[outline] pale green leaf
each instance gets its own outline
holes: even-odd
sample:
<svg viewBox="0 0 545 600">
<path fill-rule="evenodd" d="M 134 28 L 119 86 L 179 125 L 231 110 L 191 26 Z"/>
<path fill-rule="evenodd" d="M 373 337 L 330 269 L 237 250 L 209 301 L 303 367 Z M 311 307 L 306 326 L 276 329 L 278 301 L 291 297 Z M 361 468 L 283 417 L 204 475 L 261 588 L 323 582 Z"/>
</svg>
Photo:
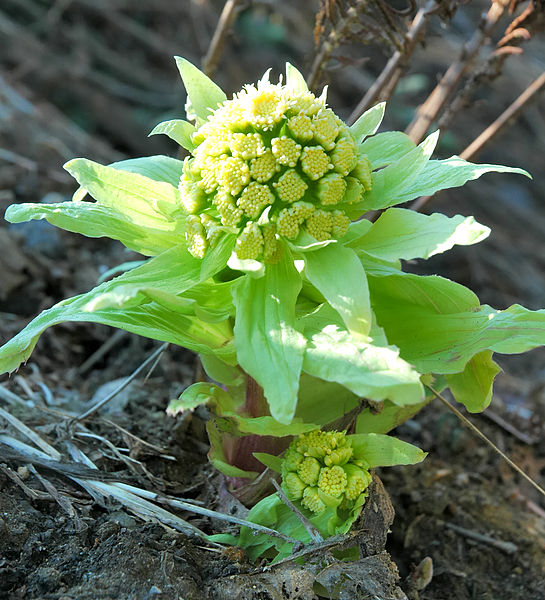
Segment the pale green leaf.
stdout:
<svg viewBox="0 0 545 600">
<path fill-rule="evenodd" d="M 318 241 L 304 230 L 302 229 L 294 241 L 288 241 L 288 246 L 296 253 L 313 252 L 328 245 L 337 243 L 337 240 L 333 239 L 324 240 Z"/>
<path fill-rule="evenodd" d="M 285 258 L 277 264 L 266 266 L 264 277 L 254 278 L 247 275 L 235 282 L 232 289 L 234 302 L 236 308 L 235 335 L 235 343 L 239 365 L 262 386 L 273 417 L 281 423 L 289 424 L 292 420 L 297 402 L 297 394 L 306 340 L 295 328 L 295 306 L 298 294 L 301 289 L 301 278 L 294 266 L 289 251 L 285 247 Z"/>
<path fill-rule="evenodd" d="M 160 155 L 148 156 L 123 160 L 112 163 L 107 166 L 120 170 L 142 175 L 157 182 L 166 182 L 177 188 L 182 174 L 183 166 L 183 161 L 168 156 Z"/>
<path fill-rule="evenodd" d="M 483 175 L 490 172 L 521 174 L 530 177 L 524 169 L 488 164 L 474 164 L 466 161 L 456 156 L 443 160 L 430 160 L 423 170 L 419 172 L 417 177 L 408 182 L 404 189 L 400 190 L 395 199 L 395 203 L 403 203 L 422 196 L 432 195 L 438 191 L 445 189 L 462 186 L 468 181 L 477 179 Z M 388 205 L 394 204 L 391 201 Z"/>
<path fill-rule="evenodd" d="M 153 130 L 150 132 L 149 136 L 160 134 L 165 134 L 181 146 L 192 153 L 196 146 L 193 144 L 191 136 L 196 130 L 195 126 L 185 120 L 179 119 L 164 121 L 155 126 Z"/>
<path fill-rule="evenodd" d="M 353 210 L 379 210 L 405 201 L 406 190 L 416 181 L 419 175 L 425 168 L 437 143 L 439 131 L 429 136 L 417 147 L 383 169 L 373 173 L 373 188 L 364 194 L 363 200 L 354 205 Z"/>
<path fill-rule="evenodd" d="M 369 109 L 360 116 L 350 128 L 356 140 L 356 142 L 361 143 L 364 138 L 372 135 L 376 132 L 382 121 L 387 103 L 382 102 Z"/>
<path fill-rule="evenodd" d="M 145 263 L 145 260 L 138 260 L 136 261 L 128 261 L 115 266 L 102 273 L 98 279 L 97 278 L 97 283 L 101 283 L 113 277 L 123 273 L 131 270 Z"/>
<path fill-rule="evenodd" d="M 383 213 L 367 232 L 351 245 L 370 254 L 387 261 L 401 259 L 429 258 L 434 255 L 447 251 L 455 245 L 468 245 L 480 242 L 489 235 L 490 229 L 476 222 L 473 217 L 465 217 L 458 215 L 450 218 L 440 213 L 425 215 L 409 210 L 397 208 L 390 208 Z"/>
<path fill-rule="evenodd" d="M 372 303 L 378 322 L 385 330 L 389 341 L 399 347 L 401 356 L 423 373 L 436 373 L 451 374 L 463 371 L 468 361 L 475 355 L 486 350 L 508 354 L 520 353 L 545 344 L 545 310 L 531 311 L 516 304 L 501 312 L 486 305 L 480 307 L 477 297 L 469 290 L 460 285 L 438 277 L 421 277 L 400 273 L 382 277 L 369 276 Z"/>
<path fill-rule="evenodd" d="M 246 417 L 234 414 L 226 414 L 226 416 L 231 418 L 236 422 L 238 431 L 244 434 L 255 434 L 261 436 L 265 436 L 284 437 L 297 435 L 311 431 L 320 428 L 315 422 L 303 422 L 299 419 L 295 419 L 289 424 L 283 424 L 279 422 L 271 416 L 251 417 Z"/>
<path fill-rule="evenodd" d="M 51 224 L 71 232 L 78 233 L 91 237 L 107 237 L 119 241 L 128 248 L 147 256 L 154 256 L 180 243 L 185 237 L 185 219 L 173 221 L 157 219 L 154 223 L 142 224 L 134 222 L 130 215 L 114 206 L 105 206 L 101 204 L 92 202 L 64 202 L 55 204 L 31 204 L 27 203 L 11 205 L 5 213 L 6 220 L 12 223 L 18 223 L 34 220 L 45 219 Z"/>
<path fill-rule="evenodd" d="M 77 158 L 66 163 L 64 167 L 89 193 L 97 202 L 105 206 L 114 207 L 132 219 L 135 224 L 153 226 L 158 222 L 162 223 L 167 220 L 178 219 L 186 214 L 181 207 L 179 191 L 175 186 L 164 181 L 159 181 L 135 172 L 103 165 L 87 159 Z"/>
<path fill-rule="evenodd" d="M 347 232 L 340 241 L 345 245 L 353 248 L 357 248 L 357 244 L 358 240 L 366 234 L 374 223 L 364 218 L 357 221 L 353 221 L 349 226 Z"/>
<path fill-rule="evenodd" d="M 204 280 L 212 276 L 226 267 L 236 241 L 236 235 L 229 233 L 223 233 L 213 248 L 209 248 L 202 262 L 201 273 L 201 280 Z"/>
<path fill-rule="evenodd" d="M 413 150 L 416 146 L 412 140 L 404 133 L 395 131 L 377 134 L 365 140 L 359 147 L 358 152 L 367 156 L 371 164 L 372 169 L 375 170 L 386 166 L 398 160 L 403 156 Z"/>
<path fill-rule="evenodd" d="M 310 253 L 305 253 L 305 276 L 323 295 L 334 309 L 338 311 L 350 332 L 363 337 L 367 336 L 370 330 L 372 320 L 366 275 L 360 261 L 352 250 L 339 244 L 334 244 Z"/>
<path fill-rule="evenodd" d="M 217 290 L 215 284 L 202 284 L 196 286 L 182 295 L 178 295 L 161 289 L 144 287 L 136 283 L 118 286 L 114 290 L 95 295 L 81 310 L 92 312 L 109 308 L 122 310 L 150 302 L 154 302 L 173 313 L 195 316 L 204 322 L 213 323 L 224 321 L 233 313 L 229 286 L 223 291 L 224 284 L 217 284 L 221 289 Z M 227 304 L 218 304 L 218 299 L 223 296 L 228 297 L 229 301 Z M 227 293 L 217 294 L 222 291 Z"/>
<path fill-rule="evenodd" d="M 420 276 L 377 265 L 375 269 L 367 262 L 367 268 L 372 304 L 377 316 L 378 321 L 386 330 L 389 339 L 388 328 L 383 322 L 389 323 L 395 319 L 395 312 L 398 308 L 402 310 L 424 308 L 427 313 L 440 315 L 478 310 L 480 303 L 478 297 L 469 289 L 457 283 L 438 276 Z M 418 327 L 421 323 L 413 323 Z"/>
<path fill-rule="evenodd" d="M 197 382 L 187 387 L 178 398 L 170 401 L 166 413 L 172 416 L 188 410 L 193 410 L 200 405 L 209 404 L 212 406 L 221 405 L 224 409 L 234 410 L 237 408 L 236 403 L 232 400 L 227 392 L 220 387 L 212 383 L 206 382 Z"/>
<path fill-rule="evenodd" d="M 407 465 L 419 463 L 428 455 L 416 446 L 390 436 L 373 433 L 363 433 L 348 436 L 351 442 L 355 457 L 365 460 L 368 464 L 370 468 L 400 465 Z"/>
<path fill-rule="evenodd" d="M 227 262 L 227 266 L 234 271 L 239 271 L 255 278 L 261 278 L 265 273 L 265 263 L 252 259 L 239 259 L 235 252 L 232 252 Z"/>
<path fill-rule="evenodd" d="M 187 410 L 194 410 L 199 406 L 210 403 L 213 404 L 217 403 L 216 397 L 222 395 L 229 396 L 225 390 L 215 384 L 204 381 L 200 381 L 188 387 L 175 399 L 170 401 L 167 407 L 167 414 L 174 416 Z"/>
<path fill-rule="evenodd" d="M 388 399 L 399 405 L 416 404 L 423 400 L 424 392 L 417 372 L 407 362 L 400 358 L 397 348 L 376 346 L 354 338 L 346 331 L 341 330 L 335 325 L 327 325 L 321 332 L 314 334 L 310 340 L 304 359 L 303 370 L 313 376 L 341 384 L 357 395 L 376 401 Z"/>
<path fill-rule="evenodd" d="M 151 179 L 156 181 L 169 183 L 175 187 L 178 187 L 183 168 L 183 161 L 162 155 L 149 156 L 122 160 L 109 164 L 108 166 L 116 169 L 140 174 Z M 72 200 L 75 202 L 82 201 L 87 194 L 87 190 L 83 187 L 79 187 L 77 191 L 73 194 Z"/>
<path fill-rule="evenodd" d="M 284 502 L 277 494 L 273 494 L 263 499 L 252 508 L 246 518 L 251 522 L 268 527 L 300 541 L 304 544 L 308 544 L 313 541 L 298 517 Z M 336 507 L 329 507 L 317 515 L 296 503 L 299 510 L 322 534 L 325 538 L 335 535 L 345 534 L 360 514 L 363 502 L 360 500 L 351 511 L 343 511 L 341 518 L 337 512 Z M 250 560 L 255 560 L 264 553 L 273 548 L 278 552 L 273 563 L 290 555 L 293 549 L 291 543 L 277 537 L 271 537 L 265 534 L 243 527 L 240 533 L 238 544 L 246 549 Z"/>
<path fill-rule="evenodd" d="M 314 422 L 320 427 L 340 419 L 358 406 L 359 401 L 358 396 L 340 384 L 313 377 L 304 372 L 301 377 L 299 395 L 296 412 L 296 416 L 304 422 Z M 333 397 L 335 401 L 331 402 Z"/>
<path fill-rule="evenodd" d="M 282 458 L 269 454 L 261 452 L 254 452 L 253 456 L 259 461 L 274 472 L 280 473 L 282 469 Z"/>
<path fill-rule="evenodd" d="M 82 306 L 91 298 L 88 294 L 66 300 L 43 312 L 29 323 L 20 333 L 0 348 L 0 373 L 13 371 L 30 356 L 41 334 L 48 328 L 54 325 L 67 322 L 92 322 L 111 326 L 154 339 L 175 344 L 197 352 L 208 353 L 213 352 L 227 360 L 233 358 L 232 335 L 229 325 L 225 322 L 217 324 L 204 323 L 194 316 L 175 314 L 154 303 L 121 310 L 107 309 L 90 312 L 82 310 Z"/>
<path fill-rule="evenodd" d="M 286 87 L 295 93 L 301 93 L 308 92 L 308 87 L 304 77 L 298 69 L 288 62 L 286 64 Z"/>
<path fill-rule="evenodd" d="M 295 514 L 281 499 L 277 494 L 272 494 L 259 501 L 250 511 L 246 519 L 254 523 L 265 526 L 308 544 L 312 541 L 311 537 Z M 250 560 L 255 560 L 268 550 L 274 548 L 278 553 L 274 560 L 278 560 L 290 555 L 292 551 L 292 544 L 282 539 L 254 531 L 243 526 L 240 533 L 238 544 L 245 549 Z"/>
<path fill-rule="evenodd" d="M 201 261 L 192 257 L 184 246 L 178 246 L 148 261 L 144 264 L 110 281 L 104 282 L 89 292 L 61 302 L 38 316 L 21 332 L 0 349 L 0 372 L 11 371 L 29 357 L 40 336 L 48 327 L 65 322 L 89 322 L 100 323 L 116 327 L 154 339 L 173 343 L 203 353 L 215 352 L 229 362 L 233 361 L 232 331 L 227 321 L 220 323 L 205 323 L 193 315 L 177 312 L 153 302 L 138 305 L 139 301 L 146 301 L 145 295 L 138 296 L 139 290 L 149 288 L 168 295 L 180 294 L 200 283 L 201 273 Z M 116 300 L 121 308 L 115 308 Z M 127 298 L 127 305 L 122 301 Z"/>
<path fill-rule="evenodd" d="M 172 312 L 180 314 L 194 314 L 194 308 L 195 302 L 191 299 L 183 298 L 174 294 L 158 289 L 148 288 L 135 284 L 124 285 L 116 286 L 113 290 L 94 295 L 91 300 L 82 307 L 82 311 L 92 312 L 109 308 L 121 310 L 126 309 L 145 304 L 151 301 L 155 301 Z"/>
<path fill-rule="evenodd" d="M 430 402 L 429 398 L 420 403 L 404 406 L 399 406 L 390 401 L 384 401 L 380 407 L 365 408 L 357 418 L 355 433 L 380 433 L 385 434 L 414 416 L 425 406 Z"/>
<path fill-rule="evenodd" d="M 178 190 L 169 183 L 126 170 L 127 165 L 122 169 L 108 167 L 83 159 L 75 159 L 65 166 L 78 181 L 97 201 L 93 202 L 74 201 L 55 204 L 24 204 L 11 206 L 6 213 L 6 219 L 16 222 L 44 218 L 49 222 L 65 229 L 92 237 L 109 237 L 120 241 L 128 247 L 143 254 L 152 256 L 179 244 L 184 239 L 185 225 L 185 213 L 181 211 Z M 131 168 L 145 171 L 157 177 L 162 173 L 175 171 L 179 162 L 165 157 L 149 157 Z"/>
<path fill-rule="evenodd" d="M 463 372 L 449 375 L 446 376 L 449 387 L 456 401 L 462 403 L 469 412 L 482 412 L 490 404 L 492 397 L 494 378 L 502 370 L 492 359 L 492 352 L 488 351 L 484 351 L 474 355 L 466 365 Z"/>
<path fill-rule="evenodd" d="M 212 112 L 217 109 L 219 104 L 225 101 L 227 97 L 220 87 L 194 65 L 182 57 L 176 56 L 175 58 L 177 66 L 185 86 L 189 99 L 197 117 L 203 121 L 206 121 Z"/>
<path fill-rule="evenodd" d="M 244 384 L 244 376 L 239 367 L 228 364 L 218 358 L 212 354 L 204 354 L 199 356 L 203 367 L 207 375 L 212 379 L 217 382 L 227 386 L 238 386 Z"/>
</svg>

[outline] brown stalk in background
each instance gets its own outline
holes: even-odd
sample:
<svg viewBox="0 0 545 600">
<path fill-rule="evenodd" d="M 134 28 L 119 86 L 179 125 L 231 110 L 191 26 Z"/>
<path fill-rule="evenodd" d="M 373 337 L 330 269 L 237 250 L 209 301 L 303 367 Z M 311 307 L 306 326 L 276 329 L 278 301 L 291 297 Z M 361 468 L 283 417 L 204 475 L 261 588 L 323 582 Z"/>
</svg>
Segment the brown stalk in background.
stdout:
<svg viewBox="0 0 545 600">
<path fill-rule="evenodd" d="M 226 40 L 235 21 L 240 4 L 240 0 L 227 0 L 225 4 L 207 52 L 203 59 L 202 64 L 203 70 L 209 77 L 213 78 L 219 63 L 224 47 Z"/>
<path fill-rule="evenodd" d="M 545 73 L 543 73 L 527 87 L 527 88 L 506 110 L 469 145 L 460 153 L 460 157 L 466 160 L 471 160 L 487 145 L 494 139 L 500 136 L 503 131 L 514 124 L 530 103 L 541 92 L 545 89 Z M 420 211 L 431 200 L 433 196 L 423 196 L 415 200 L 411 205 L 411 210 Z"/>
<path fill-rule="evenodd" d="M 423 8 L 419 9 L 406 34 L 402 49 L 396 50 L 381 73 L 366 93 L 348 118 L 348 123 L 352 125 L 363 112 L 378 102 L 388 100 L 394 91 L 402 75 L 408 66 L 411 56 L 422 36 L 429 19 L 439 8 L 438 3 L 433 0 L 429 0 Z"/>
<path fill-rule="evenodd" d="M 419 143 L 423 138 L 443 107 L 458 85 L 461 79 L 470 68 L 479 51 L 491 35 L 499 20 L 510 3 L 510 0 L 495 0 L 481 22 L 471 38 L 463 47 L 458 58 L 449 67 L 436 87 L 423 104 L 419 108 L 415 117 L 405 131 L 415 143 Z"/>
<path fill-rule="evenodd" d="M 319 83 L 322 73 L 334 52 L 339 46 L 349 41 L 366 44 L 384 44 L 398 51 L 402 50 L 404 43 L 404 36 L 403 27 L 400 22 L 400 18 L 411 15 L 416 11 L 416 1 L 408 0 L 408 6 L 403 10 L 397 10 L 392 7 L 384 0 L 355 0 L 348 2 L 341 0 L 322 0 L 322 6 L 316 17 L 316 23 L 314 31 L 315 43 L 317 50 L 307 80 L 308 86 L 314 90 Z M 342 63 L 341 57 L 335 57 Z"/>
<path fill-rule="evenodd" d="M 503 36 L 497 43 L 495 48 L 489 55 L 485 62 L 471 73 L 464 85 L 446 108 L 438 123 L 438 127 L 443 131 L 449 128 L 456 115 L 471 105 L 472 99 L 478 88 L 491 83 L 501 75 L 505 62 L 509 56 L 515 56 L 523 53 L 522 44 L 529 41 L 535 33 L 542 31 L 545 27 L 545 2 L 541 1 L 539 6 L 531 0 L 520 16 L 513 19 L 506 29 Z M 513 0 L 509 10 L 511 14 L 521 2 L 520 0 Z"/>
<path fill-rule="evenodd" d="M 446 70 L 440 81 L 419 108 L 405 132 L 417 143 L 421 141 L 432 124 L 437 121 L 442 133 L 449 129 L 456 116 L 469 107 L 478 88 L 487 85 L 500 76 L 507 57 L 523 54 L 522 45 L 528 42 L 535 33 L 545 30 L 545 0 L 530 0 L 520 14 L 512 19 L 501 38 L 485 60 L 475 66 L 480 55 L 506 12 L 513 15 L 524 0 L 493 0 L 469 39 L 462 47 L 457 57 Z M 422 4 L 400 38 L 400 28 L 392 16 L 401 14 L 384 1 L 347 3 L 340 0 L 323 0 L 321 9 L 316 18 L 315 39 L 318 48 L 308 80 L 315 87 L 326 64 L 333 55 L 333 50 L 353 40 L 352 32 L 358 30 L 366 42 L 373 33 L 380 14 L 384 26 L 383 39 L 389 39 L 394 50 L 385 66 L 348 118 L 348 123 L 352 124 L 366 110 L 378 102 L 388 100 L 393 94 L 402 76 L 409 67 L 415 50 L 424 40 L 426 27 L 433 16 L 438 16 L 445 22 L 451 21 L 461 1 L 429 0 Z M 523 111 L 545 86 L 545 74 L 535 79 L 517 99 L 461 153 L 462 158 L 469 159 L 516 121 Z M 412 203 L 413 210 L 421 210 L 431 198 L 423 197 Z M 416 3 L 411 2 L 405 15 L 410 14 Z M 370 14 L 375 21 L 369 20 Z"/>
<path fill-rule="evenodd" d="M 460 154 L 461 158 L 469 160 L 476 156 L 480 151 L 506 128 L 513 124 L 536 96 L 545 89 L 545 71 L 528 86 L 528 87 L 503 113 L 468 146 Z"/>
</svg>

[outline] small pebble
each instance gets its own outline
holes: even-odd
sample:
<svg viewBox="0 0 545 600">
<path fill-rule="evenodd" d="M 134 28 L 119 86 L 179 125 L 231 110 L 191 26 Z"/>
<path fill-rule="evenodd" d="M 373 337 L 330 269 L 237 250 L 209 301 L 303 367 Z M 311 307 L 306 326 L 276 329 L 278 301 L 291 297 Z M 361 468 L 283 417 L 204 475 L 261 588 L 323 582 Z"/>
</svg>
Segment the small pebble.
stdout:
<svg viewBox="0 0 545 600">
<path fill-rule="evenodd" d="M 29 476 L 29 471 L 27 467 L 25 466 L 21 466 L 17 468 L 17 473 L 21 480 L 27 480 Z"/>
</svg>

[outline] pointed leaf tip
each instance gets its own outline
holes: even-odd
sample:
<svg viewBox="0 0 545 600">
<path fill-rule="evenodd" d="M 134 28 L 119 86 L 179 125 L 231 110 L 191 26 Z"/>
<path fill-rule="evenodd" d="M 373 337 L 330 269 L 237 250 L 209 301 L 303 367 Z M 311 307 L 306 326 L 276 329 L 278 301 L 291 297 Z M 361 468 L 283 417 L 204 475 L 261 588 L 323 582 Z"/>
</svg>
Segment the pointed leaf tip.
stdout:
<svg viewBox="0 0 545 600">
<path fill-rule="evenodd" d="M 159 134 L 165 134 L 181 146 L 192 153 L 195 148 L 191 138 L 196 129 L 191 123 L 181 119 L 176 119 L 174 120 L 164 121 L 155 126 L 153 130 L 148 135 L 148 137 Z"/>
<path fill-rule="evenodd" d="M 357 142 L 360 143 L 367 137 L 375 134 L 379 127 L 384 116 L 386 106 L 386 102 L 381 102 L 364 112 L 350 128 L 355 137 Z"/>
<path fill-rule="evenodd" d="M 437 145 L 439 139 L 440 133 L 439 129 L 430 134 L 420 145 L 424 151 L 425 156 L 431 156 Z"/>
<path fill-rule="evenodd" d="M 287 62 L 286 65 L 286 87 L 290 88 L 295 92 L 304 92 L 308 91 L 308 87 L 306 83 L 305 79 L 301 72 L 295 67 L 291 63 Z"/>
<path fill-rule="evenodd" d="M 214 111 L 220 103 L 224 102 L 227 98 L 225 94 L 218 85 L 214 83 L 211 79 L 190 62 L 182 57 L 175 56 L 176 63 L 184 84 L 190 101 L 194 111 L 200 121 L 204 122 L 209 116 L 211 111 Z"/>
</svg>

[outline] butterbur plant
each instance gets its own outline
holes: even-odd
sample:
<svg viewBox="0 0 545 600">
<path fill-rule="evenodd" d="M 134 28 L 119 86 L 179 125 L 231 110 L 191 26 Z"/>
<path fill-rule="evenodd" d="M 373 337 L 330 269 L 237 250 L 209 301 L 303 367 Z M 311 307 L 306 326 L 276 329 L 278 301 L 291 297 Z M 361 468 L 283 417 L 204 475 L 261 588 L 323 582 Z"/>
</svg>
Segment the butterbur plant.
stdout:
<svg viewBox="0 0 545 600">
<path fill-rule="evenodd" d="M 193 384 L 168 406 L 171 414 L 207 403 L 209 410 L 210 461 L 226 476 L 231 490 L 252 507 L 248 518 L 306 543 L 311 535 L 278 494 L 262 497 L 271 472 L 278 472 L 285 495 L 324 537 L 347 532 L 364 506 L 373 467 L 419 463 L 426 453 L 386 433 L 421 409 L 432 398 L 429 388 L 447 388 L 471 412 L 482 411 L 491 400 L 493 379 L 499 370 L 491 354 L 524 352 L 545 342 L 545 311 L 530 311 L 517 305 L 501 311 L 482 304 L 468 288 L 438 276 L 419 276 L 402 271 L 402 260 L 424 259 L 458 245 L 474 244 L 488 237 L 489 229 L 470 217 L 421 214 L 394 206 L 446 188 L 457 187 L 490 171 L 528 174 L 521 169 L 469 163 L 459 158 L 431 159 L 438 133 L 416 146 L 403 132 L 377 133 L 385 108 L 382 103 L 365 112 L 350 128 L 327 106 L 325 91 L 319 98 L 308 90 L 301 74 L 288 63 L 285 79 L 271 84 L 269 74 L 228 99 L 222 90 L 188 61 L 176 58 L 188 95 L 187 118 L 159 124 L 151 134 L 167 134 L 190 153 L 184 161 L 159 155 L 104 165 L 78 158 L 64 165 L 80 185 L 71 202 L 55 204 L 11 205 L 5 216 L 13 224 L 38 218 L 86 236 L 112 238 L 150 259 L 83 294 L 63 301 L 36 317 L 23 331 L 0 349 L 0 371 L 11 372 L 28 358 L 44 329 L 65 321 L 86 321 L 105 324 L 198 352 L 210 381 Z M 291 543 L 243 529 L 238 538 L 221 538 L 246 547 L 253 559 L 263 554 L 279 558 L 290 553 Z M 383 211 L 374 223 L 363 218 L 368 211 Z"/>
</svg>

